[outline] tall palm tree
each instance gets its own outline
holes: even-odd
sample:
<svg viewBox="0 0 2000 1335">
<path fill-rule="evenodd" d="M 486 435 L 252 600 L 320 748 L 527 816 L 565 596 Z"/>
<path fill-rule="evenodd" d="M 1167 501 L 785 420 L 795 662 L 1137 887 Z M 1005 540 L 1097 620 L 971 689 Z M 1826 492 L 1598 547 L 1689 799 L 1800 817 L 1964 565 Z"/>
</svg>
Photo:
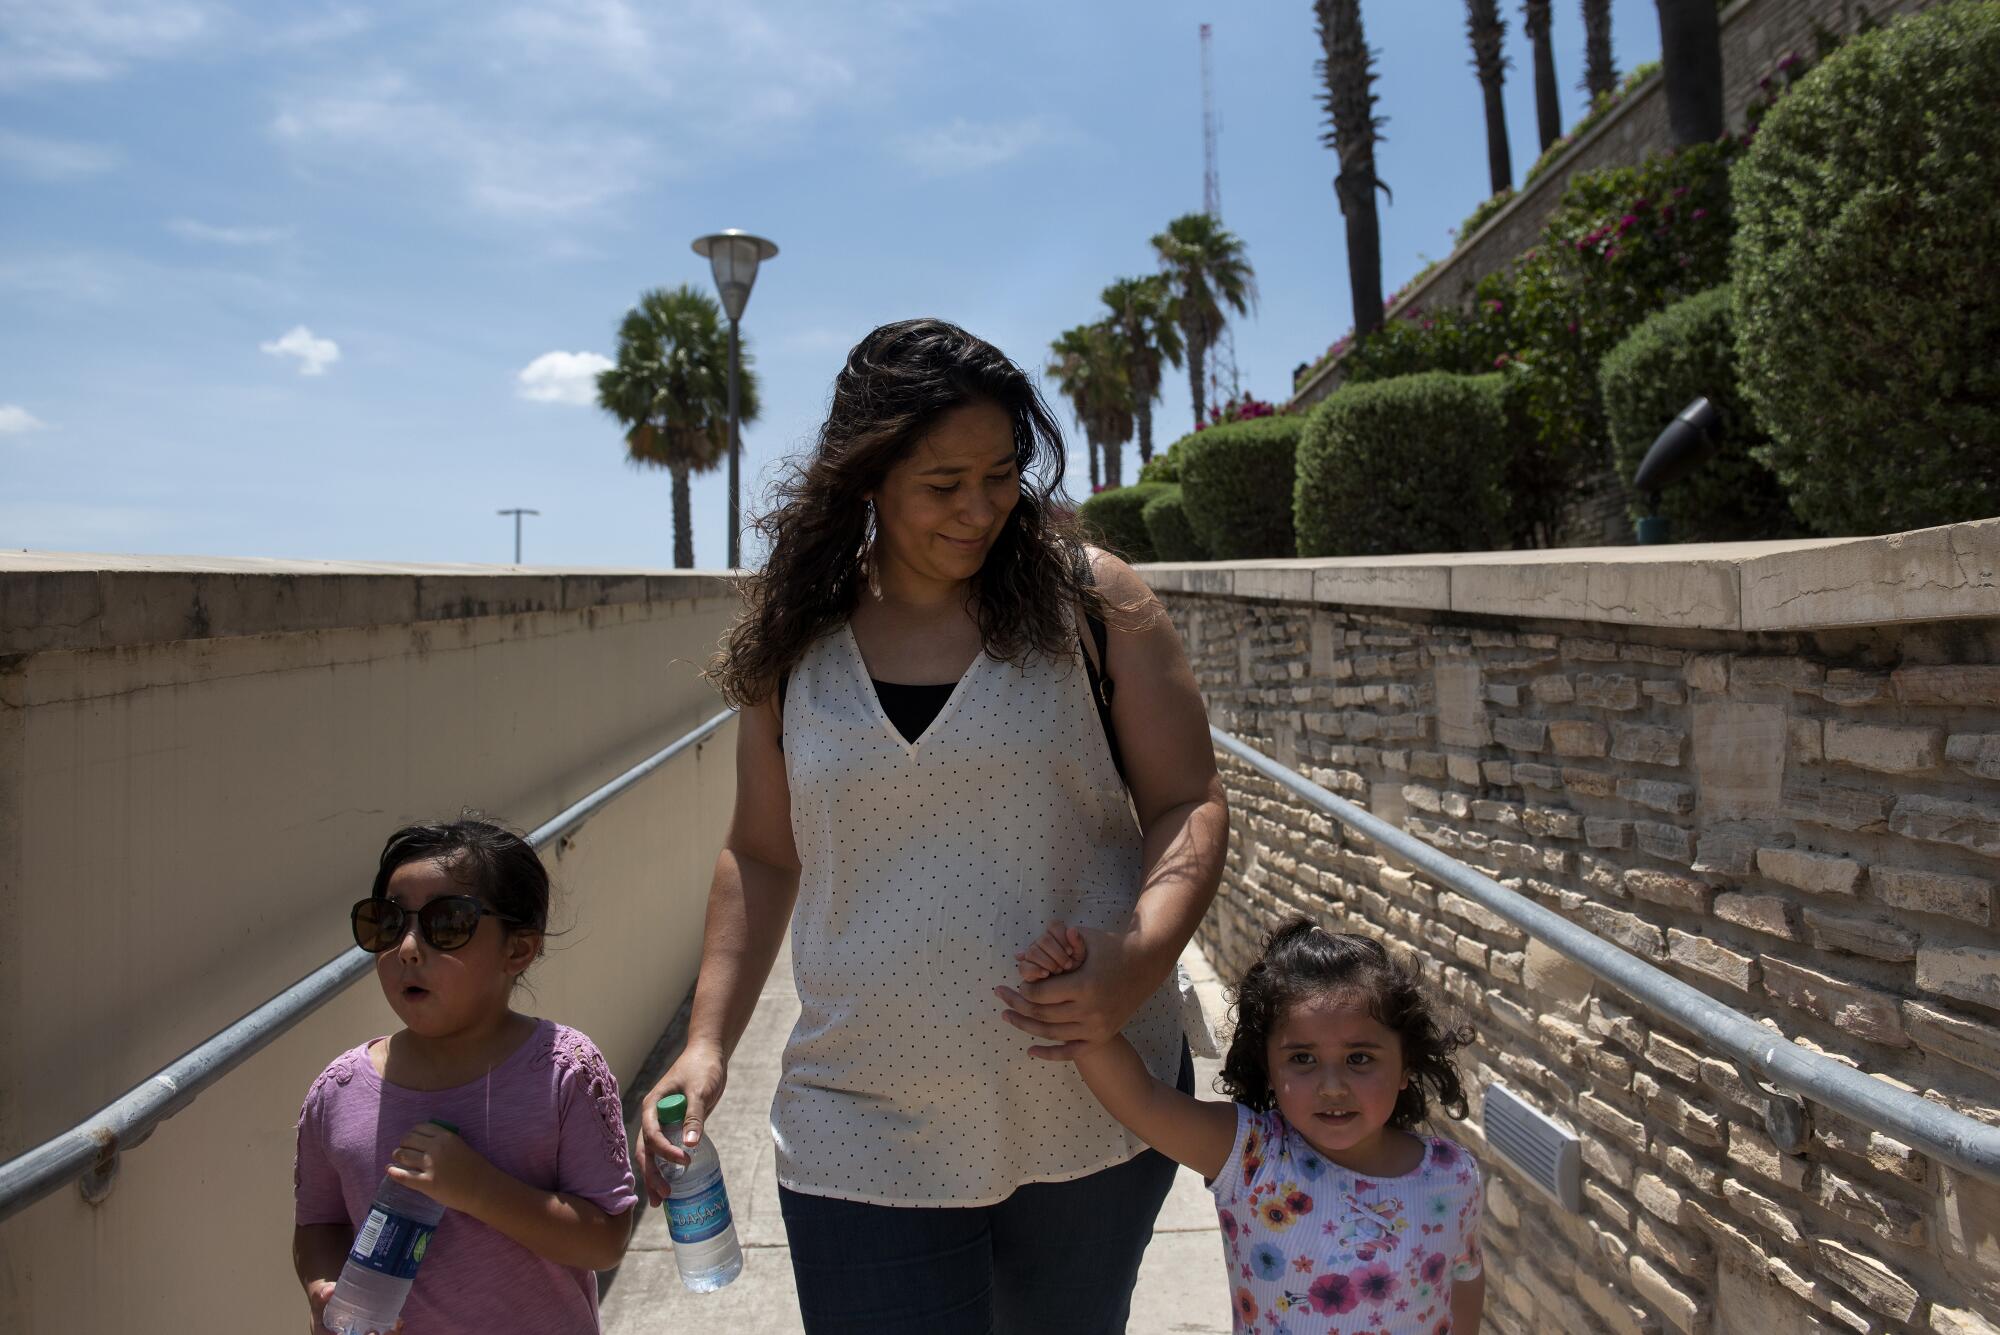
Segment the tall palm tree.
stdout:
<svg viewBox="0 0 2000 1335">
<path fill-rule="evenodd" d="M 1615 93 L 1619 74 L 1613 59 L 1611 41 L 1611 0 L 1582 0 L 1582 13 L 1586 39 L 1584 86 L 1593 100 Z"/>
<path fill-rule="evenodd" d="M 1700 0 L 1657 0 L 1662 40 L 1662 62 L 1671 142 L 1676 146 L 1713 141 L 1723 133 L 1722 69 L 1719 23 L 1715 4 Z"/>
<path fill-rule="evenodd" d="M 1205 410 L 1204 378 L 1207 353 L 1220 338 L 1227 320 L 1224 305 L 1243 315 L 1256 300 L 1255 277 L 1242 241 L 1208 213 L 1196 212 L 1177 217 L 1151 239 L 1165 277 L 1184 344 L 1195 424 L 1201 424 Z"/>
<path fill-rule="evenodd" d="M 1552 0 L 1526 0 L 1523 5 L 1524 27 L 1533 44 L 1534 81 L 1540 149 L 1544 151 L 1562 134 L 1561 115 L 1552 44 Z"/>
<path fill-rule="evenodd" d="M 1164 362 L 1179 368 L 1183 360 L 1183 342 L 1176 324 L 1175 303 L 1163 275 L 1119 279 L 1102 291 L 1101 298 L 1110 310 L 1112 324 L 1123 337 L 1126 359 L 1126 378 L 1130 387 L 1142 464 L 1153 458 L 1152 407 L 1161 392 Z"/>
<path fill-rule="evenodd" d="M 1389 192 L 1376 173 L 1375 150 L 1383 120 L 1374 114 L 1374 54 L 1367 48 L 1358 0 L 1316 0 L 1315 7 L 1323 56 L 1317 65 L 1325 87 L 1321 98 L 1331 126 L 1322 140 L 1337 151 L 1340 169 L 1334 184 L 1346 225 L 1348 262 L 1356 336 L 1378 331 L 1383 321 L 1379 220 L 1375 199 L 1376 189 Z"/>
<path fill-rule="evenodd" d="M 728 448 L 727 381 L 728 338 L 717 301 L 689 285 L 645 291 L 620 324 L 615 364 L 597 376 L 598 405 L 624 425 L 628 457 L 634 464 L 666 468 L 672 476 L 672 516 L 675 567 L 693 567 L 690 478 L 693 473 L 712 470 L 726 457 Z M 758 383 L 747 347 L 742 350 L 739 419 L 747 424 L 759 415 Z"/>
<path fill-rule="evenodd" d="M 1059 392 L 1069 399 L 1076 419 L 1084 431 L 1092 453 L 1093 465 L 1101 455 L 1104 487 L 1122 486 L 1121 446 L 1132 438 L 1134 427 L 1133 395 L 1126 369 L 1129 355 L 1122 336 L 1108 320 L 1072 328 L 1052 342 L 1048 373 L 1055 378 Z M 1093 467 L 1093 490 L 1099 479 Z"/>
<path fill-rule="evenodd" d="M 1497 0 L 1467 0 L 1468 34 L 1474 54 L 1473 63 L 1484 97 L 1491 191 L 1496 195 L 1511 187 L 1511 161 L 1502 93 L 1506 69 L 1510 63 L 1502 52 L 1506 26 Z"/>
</svg>

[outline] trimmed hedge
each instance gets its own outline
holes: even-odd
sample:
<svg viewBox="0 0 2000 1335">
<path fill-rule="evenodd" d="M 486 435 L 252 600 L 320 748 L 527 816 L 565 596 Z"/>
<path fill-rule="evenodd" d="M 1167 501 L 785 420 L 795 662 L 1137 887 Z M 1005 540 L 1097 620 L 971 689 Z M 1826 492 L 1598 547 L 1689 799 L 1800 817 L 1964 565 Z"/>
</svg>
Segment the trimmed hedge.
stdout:
<svg viewBox="0 0 2000 1335">
<path fill-rule="evenodd" d="M 1182 488 L 1177 485 L 1168 485 L 1144 505 L 1142 515 L 1157 560 L 1175 562 L 1209 560 L 1208 551 L 1194 531 L 1185 511 Z"/>
<path fill-rule="evenodd" d="M 1093 495 L 1079 507 L 1079 517 L 1089 535 L 1097 540 L 1104 548 L 1134 563 L 1155 560 L 1153 545 L 1143 518 L 1145 506 L 1165 489 L 1161 484 L 1140 483 L 1135 485 L 1109 489 Z"/>
<path fill-rule="evenodd" d="M 1229 560 L 1295 556 L 1292 501 L 1295 476 L 1295 452 L 1305 419 L 1301 416 L 1279 415 L 1214 426 L 1178 443 L 1181 448 L 1180 470 L 1184 509 L 1196 536 L 1214 559 Z"/>
<path fill-rule="evenodd" d="M 1722 415 L 1723 433 L 1717 452 L 1692 475 L 1662 490 L 1660 512 L 1671 520 L 1674 541 L 1734 541 L 1798 536 L 1800 530 L 1776 476 L 1752 454 L 1765 443 L 1737 389 L 1730 288 L 1724 285 L 1676 303 L 1646 320 L 1604 358 L 1599 369 L 1600 388 L 1620 476 L 1627 486 L 1661 430 L 1697 396 L 1706 396 Z M 1633 518 L 1649 512 L 1644 497 L 1634 496 Z"/>
<path fill-rule="evenodd" d="M 1506 538 L 1508 506 L 1502 483 L 1508 464 L 1507 389 L 1501 375 L 1471 377 L 1432 372 L 1342 387 L 1313 410 L 1299 442 L 1295 506 L 1299 556 L 1373 555 L 1491 549 Z"/>
<path fill-rule="evenodd" d="M 2000 3 L 1964 0 L 1932 8 L 1851 40 L 1829 56 L 1770 110 L 1732 176 L 1739 228 L 1733 254 L 1736 336 L 1742 391 L 1771 440 L 1761 454 L 1790 492 L 1794 510 L 1812 527 L 1828 534 L 1893 532 L 2000 513 L 2000 173 Z"/>
</svg>

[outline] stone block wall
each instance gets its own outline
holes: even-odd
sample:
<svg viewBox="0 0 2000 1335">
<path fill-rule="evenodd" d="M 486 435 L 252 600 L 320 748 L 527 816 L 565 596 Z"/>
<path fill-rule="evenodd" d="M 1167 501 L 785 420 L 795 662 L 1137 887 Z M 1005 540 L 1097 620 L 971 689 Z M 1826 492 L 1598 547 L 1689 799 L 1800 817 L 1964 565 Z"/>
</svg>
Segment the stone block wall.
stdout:
<svg viewBox="0 0 2000 1335">
<path fill-rule="evenodd" d="M 2000 1123 L 2000 935 L 1994 921 L 2000 835 L 2000 617 L 1778 633 L 1591 622 L 1238 595 L 1276 587 L 1268 570 L 1190 567 L 1154 581 L 1182 633 L 1215 724 L 1406 830 L 1812 1049 L 1988 1122 Z M 1957 1335 L 2000 1330 L 2000 1189 L 1950 1170 L 1885 1134 L 1810 1103 L 1803 1152 L 1784 1153 L 1766 1131 L 1766 1093 L 1713 1053 L 1470 900 L 1436 886 L 1246 768 L 1226 765 L 1234 829 L 1224 888 L 1199 938 L 1226 979 L 1241 976 L 1266 929 L 1294 912 L 1386 941 L 1471 1020 L 1480 1038 L 1461 1058 L 1475 1092 L 1502 1082 L 1582 1137 L 1584 1208 L 1572 1215 L 1531 1189 L 1485 1148 L 1478 1117 L 1448 1126 L 1488 1167 L 1489 1328 L 1505 1332 L 1923 1330 Z M 1339 587 L 1367 583 L 1349 567 Z"/>
</svg>

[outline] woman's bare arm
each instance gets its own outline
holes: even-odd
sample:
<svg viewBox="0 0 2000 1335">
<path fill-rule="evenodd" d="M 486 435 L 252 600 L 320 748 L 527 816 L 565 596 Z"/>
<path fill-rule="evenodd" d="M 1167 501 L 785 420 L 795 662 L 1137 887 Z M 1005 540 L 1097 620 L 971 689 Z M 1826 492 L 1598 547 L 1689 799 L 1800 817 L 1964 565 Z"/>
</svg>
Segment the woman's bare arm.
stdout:
<svg viewBox="0 0 2000 1335">
<path fill-rule="evenodd" d="M 686 1146 L 671 1143 L 660 1130 L 654 1105 L 668 1093 L 684 1093 L 688 1099 L 687 1129 L 697 1136 L 724 1090 L 728 1060 L 745 1031 L 788 928 L 797 894 L 800 866 L 791 830 L 789 790 L 775 697 L 743 710 L 738 722 L 736 797 L 731 826 L 714 870 L 705 921 L 702 956 L 684 1052 L 648 1095 L 642 1106 L 641 1168 L 650 1201 L 657 1204 L 666 1194 L 653 1160 L 660 1154 L 676 1161 L 686 1160 Z"/>
<path fill-rule="evenodd" d="M 998 993 L 1010 1008 L 1004 1017 L 1017 1028 L 1060 1045 L 1097 1042 L 1117 1032 L 1169 973 L 1207 910 L 1219 884 L 1228 838 L 1228 807 L 1214 761 L 1205 708 L 1176 629 L 1156 597 L 1132 569 L 1116 557 L 1093 552 L 1098 586 L 1112 609 L 1107 667 L 1115 684 L 1111 712 L 1143 838 L 1143 878 L 1137 902 L 1123 930 L 1094 934 L 1089 959 L 1079 970 Z M 1037 1050 L 1050 1058 L 1071 1055 L 1066 1046 Z"/>
</svg>

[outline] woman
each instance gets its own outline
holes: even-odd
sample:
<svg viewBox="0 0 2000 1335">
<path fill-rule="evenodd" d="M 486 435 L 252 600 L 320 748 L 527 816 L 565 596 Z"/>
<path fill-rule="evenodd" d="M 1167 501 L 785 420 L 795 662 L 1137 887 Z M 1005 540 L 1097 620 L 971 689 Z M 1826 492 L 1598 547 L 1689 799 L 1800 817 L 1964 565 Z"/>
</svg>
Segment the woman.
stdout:
<svg viewBox="0 0 2000 1335">
<path fill-rule="evenodd" d="M 766 568 L 746 581 L 747 607 L 710 673 L 740 710 L 735 815 L 714 876 L 686 1049 L 644 1102 L 645 1184 L 655 1202 L 665 1194 L 652 1158 L 686 1156 L 662 1136 L 651 1108 L 666 1093 L 686 1094 L 690 1139 L 722 1098 L 729 1055 L 745 1029 L 789 920 L 800 1005 L 771 1113 L 784 1218 L 808 1332 L 1122 1332 L 1133 1280 L 1175 1167 L 1103 1113 L 1068 1063 L 1035 1058 L 1125 1032 L 1155 1075 L 1192 1085 L 1175 984 L 1176 960 L 1216 892 L 1228 823 L 1200 697 L 1170 621 L 1127 565 L 1081 546 L 1058 496 L 1064 459 L 1059 429 L 1023 373 L 992 346 L 941 320 L 914 320 L 878 328 L 849 354 L 816 448 L 763 525 L 772 543 Z M 1016 959 L 1052 917 L 1086 929 L 1089 960 L 1076 972 L 1017 987 Z M 1100 719 L 1090 617 L 1112 623 L 1101 670 L 1117 687 Z"/>
</svg>

